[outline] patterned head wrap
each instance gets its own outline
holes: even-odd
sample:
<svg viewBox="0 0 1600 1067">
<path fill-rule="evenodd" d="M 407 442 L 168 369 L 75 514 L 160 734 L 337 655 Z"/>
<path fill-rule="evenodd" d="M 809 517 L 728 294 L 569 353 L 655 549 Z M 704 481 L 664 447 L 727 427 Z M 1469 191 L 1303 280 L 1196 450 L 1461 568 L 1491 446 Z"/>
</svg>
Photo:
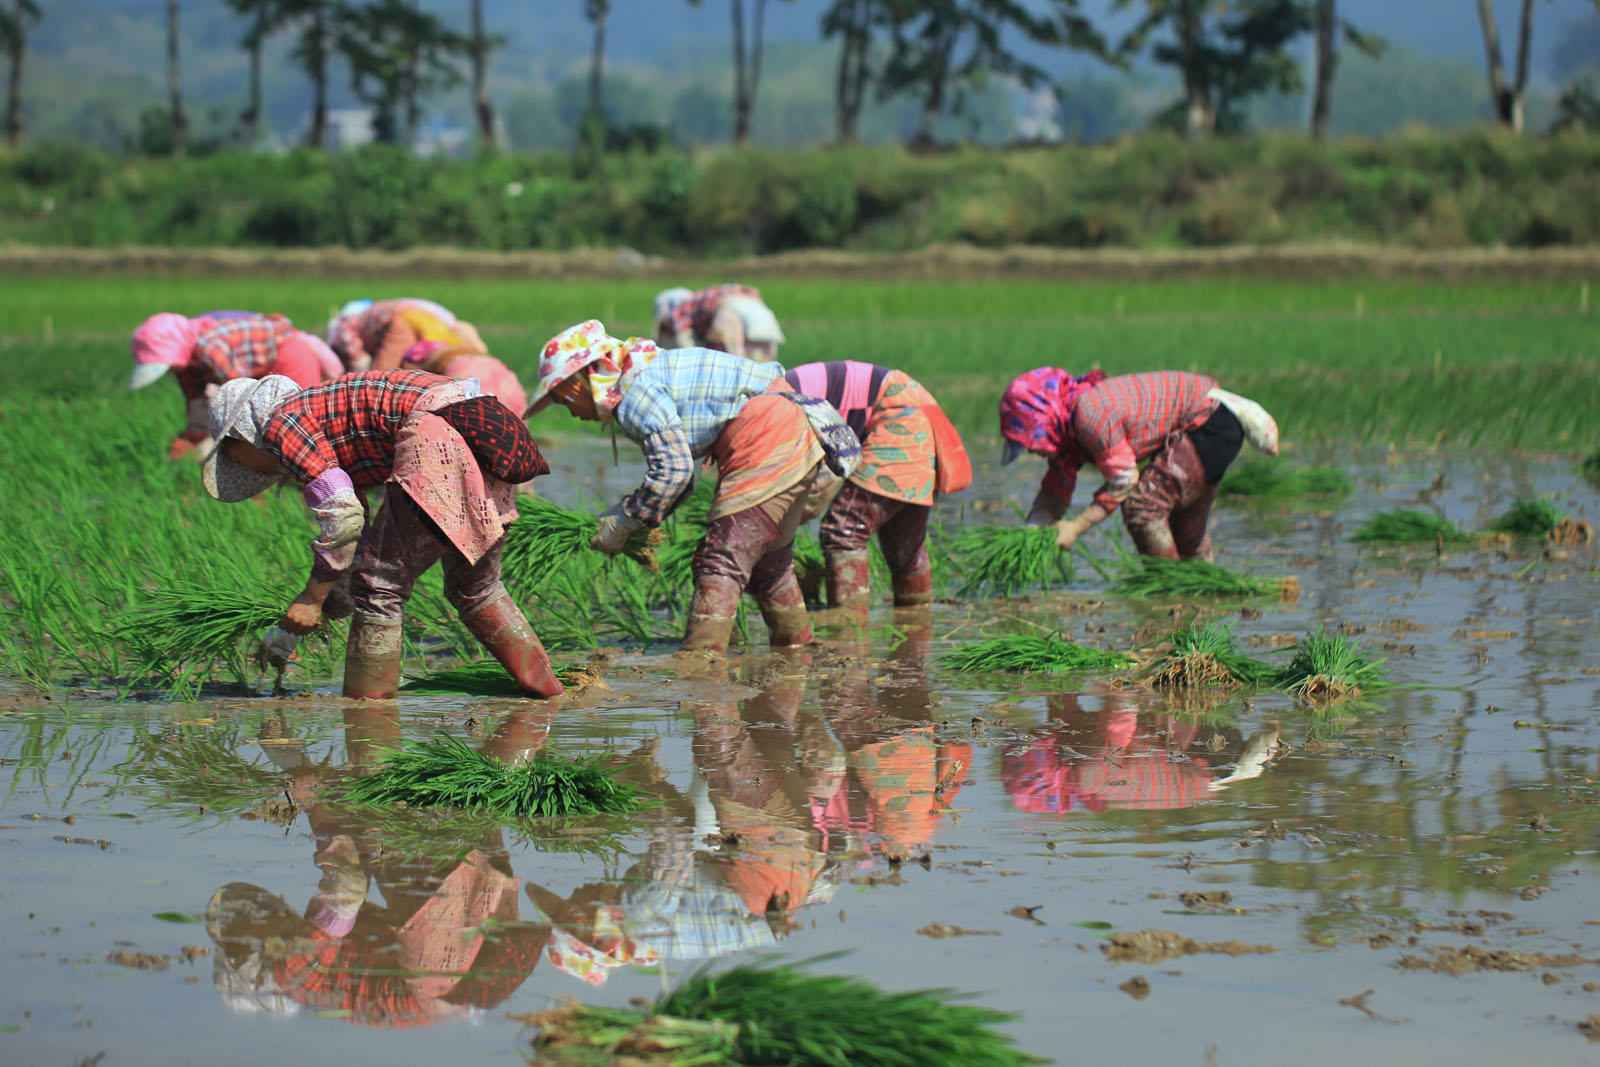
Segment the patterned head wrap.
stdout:
<svg viewBox="0 0 1600 1067">
<path fill-rule="evenodd" d="M 602 417 L 610 417 L 635 378 L 660 352 L 654 341 L 640 338 L 622 340 L 609 336 L 600 320 L 591 319 L 568 328 L 545 344 L 540 364 L 540 379 L 534 390 L 526 414 L 532 414 L 548 405 L 550 390 L 585 368 L 589 368 L 589 381 L 597 409 Z"/>
<path fill-rule="evenodd" d="M 1077 378 L 1060 368 L 1042 367 L 1018 376 L 1006 388 L 999 405 L 1000 430 L 1005 441 L 1016 448 L 1008 448 L 1008 455 L 1023 450 L 1041 454 L 1054 455 L 1060 451 L 1080 396 L 1106 378 L 1105 374 L 1097 369 Z"/>
<path fill-rule="evenodd" d="M 238 463 L 223 453 L 225 439 L 232 436 L 258 448 L 264 447 L 264 429 L 273 412 L 285 401 L 301 390 L 288 376 L 273 374 L 260 379 L 238 378 L 224 384 L 208 401 L 209 429 L 215 444 L 202 462 L 202 484 L 213 498 L 226 502 L 234 502 L 250 498 L 281 480 L 278 476 L 260 474 Z"/>
<path fill-rule="evenodd" d="M 653 316 L 657 323 L 671 320 L 674 311 L 680 304 L 694 296 L 693 290 L 683 287 L 676 287 L 663 290 L 656 295 L 653 302 Z"/>
</svg>

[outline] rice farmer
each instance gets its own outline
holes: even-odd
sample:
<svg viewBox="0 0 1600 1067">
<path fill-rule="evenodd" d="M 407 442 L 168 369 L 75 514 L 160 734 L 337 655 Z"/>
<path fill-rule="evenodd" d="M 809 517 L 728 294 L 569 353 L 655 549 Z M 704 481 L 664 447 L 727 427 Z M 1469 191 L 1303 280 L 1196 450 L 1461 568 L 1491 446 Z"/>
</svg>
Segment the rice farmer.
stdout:
<svg viewBox="0 0 1600 1067">
<path fill-rule="evenodd" d="M 696 460 L 709 455 L 718 464 L 719 480 L 706 532 L 692 560 L 695 590 L 684 650 L 724 651 L 729 642 L 741 594 L 747 591 L 758 601 L 773 647 L 807 644 L 813 635 L 802 594 L 792 572 L 793 537 L 804 512 L 807 493 L 824 463 L 839 477 L 848 476 L 860 455 L 859 445 L 838 414 L 824 402 L 794 392 L 777 367 L 698 347 L 663 352 L 650 340 L 610 338 L 599 320 L 587 320 L 564 331 L 546 343 L 528 416 L 555 402 L 583 420 L 607 422 L 643 448 L 648 470 L 639 488 L 603 514 L 592 547 L 615 555 L 635 530 L 659 524 L 692 486 Z"/>
<path fill-rule="evenodd" d="M 348 369 L 354 371 L 393 369 L 399 367 L 407 350 L 420 340 L 439 341 L 467 352 L 486 353 L 486 348 L 476 328 L 437 303 L 414 298 L 376 301 L 363 299 L 349 302 L 327 324 L 327 341 Z"/>
<path fill-rule="evenodd" d="M 319 623 L 328 594 L 346 574 L 352 607 L 343 692 L 353 698 L 391 698 L 398 691 L 403 606 L 423 571 L 441 561 L 446 595 L 465 624 L 525 691 L 547 698 L 564 692 L 539 641 L 499 578 L 504 529 L 515 519 L 514 486 L 549 470 L 522 421 L 497 399 L 476 395 L 470 384 L 416 371 L 400 370 L 349 375 L 304 391 L 283 375 L 226 384 L 210 402 L 211 431 L 218 443 L 201 468 L 206 490 L 227 503 L 251 498 L 284 478 L 297 483 L 318 527 L 309 580 L 277 625 L 290 634 L 305 634 Z M 384 484 L 383 504 L 369 524 L 358 491 Z"/>
<path fill-rule="evenodd" d="M 664 290 L 655 297 L 653 313 L 656 323 L 656 341 L 661 347 L 678 348 L 697 346 L 741 355 L 758 362 L 771 362 L 777 358 L 777 347 L 786 341 L 776 317 L 764 302 L 758 289 L 744 285 L 728 284 L 695 291 L 682 287 Z"/>
<path fill-rule="evenodd" d="M 826 587 L 829 606 L 864 606 L 869 594 L 870 540 L 876 533 L 891 574 L 896 605 L 909 606 L 932 601 L 931 567 L 926 547 L 927 526 L 936 495 L 964 490 L 972 480 L 971 465 L 961 439 L 930 393 L 902 371 L 855 360 L 805 364 L 788 371 L 784 378 L 800 393 L 826 400 L 842 416 L 862 445 L 861 463 L 839 489 L 820 523 L 820 543 L 826 563 Z"/>
<path fill-rule="evenodd" d="M 402 368 L 420 370 L 460 380 L 477 378 L 482 394 L 495 396 L 513 412 L 522 412 L 527 406 L 526 392 L 516 375 L 498 358 L 438 341 L 419 341 L 406 351 L 402 359 Z"/>
<path fill-rule="evenodd" d="M 1000 429 L 1005 442 L 1004 465 L 1026 451 L 1048 458 L 1049 465 L 1026 521 L 1034 525 L 1057 524 L 1057 545 L 1069 549 L 1084 532 L 1122 506 L 1124 522 L 1140 554 L 1181 559 L 1210 558 L 1211 544 L 1207 524 L 1220 479 L 1247 437 L 1258 449 L 1276 456 L 1278 443 L 1277 423 L 1257 403 L 1220 389 L 1210 376 L 1165 370 L 1106 378 L 1098 369 L 1076 377 L 1059 368 L 1041 367 L 1013 379 L 999 403 Z M 1105 480 L 1089 505 L 1070 519 L 1062 520 L 1073 495 L 1078 471 L 1086 461 L 1098 466 Z M 1138 463 L 1150 461 L 1141 474 Z"/>
<path fill-rule="evenodd" d="M 208 441 L 207 399 L 222 383 L 241 378 L 257 379 L 272 373 L 286 376 L 306 388 L 343 371 L 322 342 L 295 328 L 285 316 L 223 311 L 192 318 L 172 313 L 159 313 L 146 320 L 132 335 L 131 346 L 135 366 L 128 383 L 130 389 L 142 389 L 172 372 L 182 391 L 188 416 L 186 428 L 175 438 L 169 451 L 173 459 L 193 452 Z"/>
</svg>

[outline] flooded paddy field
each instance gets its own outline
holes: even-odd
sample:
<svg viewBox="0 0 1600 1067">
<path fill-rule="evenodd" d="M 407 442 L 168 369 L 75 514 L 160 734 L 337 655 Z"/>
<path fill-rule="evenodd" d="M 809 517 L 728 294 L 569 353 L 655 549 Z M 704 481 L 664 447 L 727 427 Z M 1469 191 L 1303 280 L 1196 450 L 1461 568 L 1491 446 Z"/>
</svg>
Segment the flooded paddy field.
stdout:
<svg viewBox="0 0 1600 1067">
<path fill-rule="evenodd" d="M 604 649 L 591 660 L 606 684 L 556 703 L 426 695 L 361 706 L 337 698 L 337 679 L 294 676 L 283 699 L 212 686 L 193 702 L 114 698 L 111 689 L 0 692 L 0 924 L 0 1063 L 512 1062 L 531 1054 L 527 1019 L 564 999 L 626 1006 L 697 970 L 772 954 L 896 990 L 951 986 L 1017 1018 L 1004 1026 L 1024 1051 L 1057 1062 L 1326 1063 L 1350 1061 L 1581 1062 L 1600 1036 L 1600 788 L 1595 715 L 1600 708 L 1600 558 L 1593 547 L 1491 541 L 1381 549 L 1350 544 L 1353 529 L 1376 509 L 1422 505 L 1475 529 L 1523 495 L 1551 495 L 1578 519 L 1600 520 L 1600 500 L 1563 457 L 1489 452 L 1367 454 L 1343 465 L 1359 489 L 1327 509 L 1223 505 L 1215 521 L 1219 563 L 1300 582 L 1299 600 L 1198 605 L 1120 600 L 1083 567 L 1068 590 L 1007 601 L 942 601 L 922 612 L 875 607 L 864 626 L 820 616 L 816 645 L 769 655 L 755 622 L 752 647 L 723 661 L 682 660 L 665 645 Z M 1223 618 L 1249 654 L 1270 660 L 1319 623 L 1383 657 L 1393 685 L 1329 706 L 1308 706 L 1275 689 L 1159 693 L 1132 672 L 1054 677 L 955 674 L 940 657 L 996 633 L 1055 631 L 1096 649 L 1147 649 L 1191 620 Z M 643 815 L 523 825 L 337 804 L 337 786 L 398 744 L 443 730 L 505 758 L 542 750 L 601 755 L 656 802 Z M 596 442 L 556 451 L 552 496 L 621 491 L 638 473 Z M 1029 496 L 1031 471 L 1005 471 L 960 516 L 976 520 Z M 1104 555 L 1119 529 L 1087 539 Z"/>
</svg>

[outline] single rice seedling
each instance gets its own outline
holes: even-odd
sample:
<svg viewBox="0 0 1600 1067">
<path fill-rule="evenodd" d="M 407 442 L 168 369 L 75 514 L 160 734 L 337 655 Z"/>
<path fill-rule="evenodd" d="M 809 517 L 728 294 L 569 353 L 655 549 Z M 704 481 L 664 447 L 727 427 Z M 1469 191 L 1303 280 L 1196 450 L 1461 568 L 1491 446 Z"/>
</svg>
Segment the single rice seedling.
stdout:
<svg viewBox="0 0 1600 1067">
<path fill-rule="evenodd" d="M 1111 587 L 1117 592 L 1132 597 L 1174 599 L 1244 597 L 1280 597 L 1287 600 L 1296 599 L 1300 590 L 1296 578 L 1273 579 L 1238 573 L 1206 560 L 1178 560 L 1156 557 L 1141 556 L 1126 558 L 1122 575 Z"/>
<path fill-rule="evenodd" d="M 1366 521 L 1351 539 L 1361 543 L 1411 543 L 1420 544 L 1446 542 L 1463 542 L 1472 539 L 1470 534 L 1434 513 L 1411 509 L 1380 511 Z"/>
<path fill-rule="evenodd" d="M 1277 684 L 1302 699 L 1314 703 L 1325 703 L 1357 695 L 1363 690 L 1384 686 L 1387 672 L 1381 667 L 1385 660 L 1375 660 L 1356 642 L 1342 634 L 1328 634 L 1321 627 L 1306 636 L 1296 645 L 1291 660 L 1279 674 Z"/>
<path fill-rule="evenodd" d="M 1510 509 L 1485 526 L 1486 532 L 1507 534 L 1516 537 L 1539 538 L 1547 537 L 1570 518 L 1566 512 L 1553 502 L 1545 499 L 1531 498 L 1518 498 Z"/>
<path fill-rule="evenodd" d="M 843 1064 L 901 1067 L 931 1063 L 997 1067 L 1016 1067 L 1041 1061 L 1016 1049 L 995 1026 L 1015 1016 L 960 1002 L 963 997 L 943 988 L 890 994 L 856 978 L 812 974 L 794 967 L 761 962 L 714 973 L 704 968 L 646 1009 L 599 1008 L 576 1004 L 538 1015 L 533 1022 L 541 1029 L 534 1043 L 542 1061 L 582 1063 L 600 1053 L 606 1062 L 637 1062 L 684 1067 L 694 1064 L 782 1064 L 797 1067 L 838 1067 Z"/>
<path fill-rule="evenodd" d="M 425 676 L 406 682 L 399 691 L 421 695 L 520 696 L 516 683 L 497 661 L 486 659 L 429 672 Z M 591 688 L 609 689 L 598 671 L 585 663 L 556 667 L 554 673 L 571 694 Z"/>
<path fill-rule="evenodd" d="M 1228 625 L 1214 622 L 1175 633 L 1169 637 L 1174 647 L 1153 666 L 1149 679 L 1151 685 L 1161 688 L 1193 688 L 1242 685 L 1271 685 L 1280 673 L 1280 668 L 1244 655 L 1238 649 Z"/>
<path fill-rule="evenodd" d="M 1065 639 L 1058 633 L 1045 635 L 1013 634 L 965 646 L 943 657 L 943 664 L 961 673 L 1002 672 L 1060 674 L 1082 671 L 1111 671 L 1133 666 L 1136 661 L 1126 654 L 1087 648 Z"/>
<path fill-rule="evenodd" d="M 409 807 L 440 807 L 469 812 L 476 811 L 507 818 L 629 813 L 644 806 L 636 791 L 599 766 L 597 757 L 577 761 L 545 752 L 526 763 L 514 766 L 476 750 L 458 738 L 441 734 L 406 749 L 390 751 L 376 772 L 349 781 L 345 798 L 359 803 L 390 805 L 401 801 Z"/>
<path fill-rule="evenodd" d="M 588 513 L 564 509 L 542 498 L 519 496 L 516 501 L 520 517 L 506 529 L 502 558 L 502 570 L 526 580 L 538 581 L 564 567 L 575 554 L 588 550 L 588 543 L 598 530 L 598 518 Z M 653 548 L 666 536 L 657 530 L 639 530 L 630 538 L 622 554 L 653 572 L 658 570 Z"/>
<path fill-rule="evenodd" d="M 1258 460 L 1242 464 L 1227 473 L 1220 485 L 1220 495 L 1239 496 L 1261 499 L 1276 499 L 1314 497 L 1343 497 L 1353 491 L 1353 483 L 1343 471 L 1333 468 L 1288 466 L 1278 461 Z"/>
<path fill-rule="evenodd" d="M 951 555 L 962 582 L 958 592 L 962 596 L 1008 596 L 1037 587 L 1050 588 L 1052 581 L 1067 582 L 1070 578 L 1069 557 L 1057 548 L 1055 527 L 1019 525 L 1002 527 L 969 527 L 961 529 L 951 540 Z"/>
</svg>

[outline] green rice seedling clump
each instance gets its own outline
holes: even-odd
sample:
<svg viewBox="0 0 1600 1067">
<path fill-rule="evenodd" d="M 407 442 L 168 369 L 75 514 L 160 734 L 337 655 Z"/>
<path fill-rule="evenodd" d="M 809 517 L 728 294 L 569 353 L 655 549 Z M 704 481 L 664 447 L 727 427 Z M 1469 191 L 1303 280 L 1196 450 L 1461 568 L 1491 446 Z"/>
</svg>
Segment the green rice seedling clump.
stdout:
<svg viewBox="0 0 1600 1067">
<path fill-rule="evenodd" d="M 1436 543 L 1441 540 L 1448 542 L 1461 542 L 1471 540 L 1471 535 L 1447 520 L 1433 513 L 1412 509 L 1399 509 L 1379 512 L 1368 519 L 1352 537 L 1352 541 L 1363 543 Z"/>
<path fill-rule="evenodd" d="M 399 691 L 422 695 L 455 695 L 504 696 L 521 695 L 516 683 L 500 664 L 493 660 L 482 660 L 430 672 L 425 676 L 406 682 Z M 556 666 L 554 673 L 569 691 L 604 685 L 596 671 L 585 665 Z"/>
<path fill-rule="evenodd" d="M 1281 672 L 1280 668 L 1247 656 L 1240 652 L 1228 625 L 1215 622 L 1201 626 L 1197 625 L 1171 635 L 1170 640 L 1174 647 L 1151 668 L 1150 684 L 1164 688 L 1189 688 L 1213 685 L 1272 685 Z"/>
<path fill-rule="evenodd" d="M 599 519 L 591 514 L 562 508 L 542 498 L 519 496 L 517 502 L 519 517 L 506 531 L 502 557 L 502 570 L 523 579 L 537 581 L 561 568 L 576 554 L 588 550 L 589 541 L 598 530 Z M 663 536 L 651 530 L 638 530 L 630 537 L 622 554 L 654 572 L 657 568 L 653 547 Z"/>
<path fill-rule="evenodd" d="M 1058 549 L 1054 526 L 969 527 L 961 530 L 951 539 L 951 553 L 954 565 L 962 579 L 959 596 L 1008 596 L 1034 588 L 1050 588 L 1052 581 L 1066 582 L 1070 577 L 1067 555 Z"/>
<path fill-rule="evenodd" d="M 820 545 L 807 529 L 798 530 L 793 545 L 793 570 L 804 597 L 810 602 L 820 602 L 823 598 L 826 575 L 826 562 Z"/>
<path fill-rule="evenodd" d="M 510 818 L 625 813 L 637 810 L 643 805 L 636 791 L 622 783 L 598 765 L 598 757 L 577 761 L 546 753 L 516 767 L 472 748 L 455 736 L 440 735 L 403 750 L 390 751 L 378 771 L 350 782 L 346 796 L 354 802 L 387 805 L 402 802 L 409 807 L 443 807 L 463 811 L 478 811 Z"/>
<path fill-rule="evenodd" d="M 945 665 L 961 673 L 1000 672 L 1062 674 L 1081 671 L 1113 671 L 1135 665 L 1134 658 L 1125 654 L 1088 648 L 1065 639 L 1058 633 L 1045 635 L 1013 634 L 965 646 L 942 657 Z"/>
<path fill-rule="evenodd" d="M 715 973 L 702 969 L 648 1009 L 619 1009 L 576 1005 L 539 1015 L 540 1036 L 534 1042 L 542 1059 L 573 1063 L 601 1053 L 612 1063 L 619 1057 L 643 1056 L 642 1062 L 687 1067 L 694 1064 L 789 1065 L 793 1067 L 839 1067 L 858 1064 L 897 1067 L 936 1063 L 994 1067 L 1016 1067 L 1041 1061 L 1017 1050 L 994 1026 L 1015 1016 L 960 1002 L 960 996 L 942 988 L 890 994 L 856 978 L 816 975 L 791 967 L 758 962 Z"/>
<path fill-rule="evenodd" d="M 1277 684 L 1307 702 L 1330 702 L 1356 695 L 1362 691 L 1386 685 L 1387 672 L 1383 668 L 1384 659 L 1375 659 L 1355 641 L 1342 634 L 1328 634 L 1320 627 L 1298 642 L 1290 661 L 1278 676 Z"/>
<path fill-rule="evenodd" d="M 1489 523 L 1485 528 L 1488 532 L 1503 533 L 1516 537 L 1545 538 L 1570 516 L 1551 500 L 1532 498 L 1518 498 L 1510 509 Z"/>
<path fill-rule="evenodd" d="M 1254 460 L 1229 471 L 1219 486 L 1221 495 L 1276 499 L 1306 497 L 1343 497 L 1353 491 L 1353 483 L 1344 472 L 1335 468 L 1307 467 L 1291 467 L 1272 460 Z"/>
<path fill-rule="evenodd" d="M 1280 596 L 1291 599 L 1298 594 L 1298 586 L 1294 579 L 1273 579 L 1238 573 L 1206 560 L 1177 560 L 1155 557 L 1132 557 L 1127 562 L 1123 573 L 1113 586 L 1113 590 L 1128 596 L 1151 598 L 1253 597 Z"/>
</svg>

